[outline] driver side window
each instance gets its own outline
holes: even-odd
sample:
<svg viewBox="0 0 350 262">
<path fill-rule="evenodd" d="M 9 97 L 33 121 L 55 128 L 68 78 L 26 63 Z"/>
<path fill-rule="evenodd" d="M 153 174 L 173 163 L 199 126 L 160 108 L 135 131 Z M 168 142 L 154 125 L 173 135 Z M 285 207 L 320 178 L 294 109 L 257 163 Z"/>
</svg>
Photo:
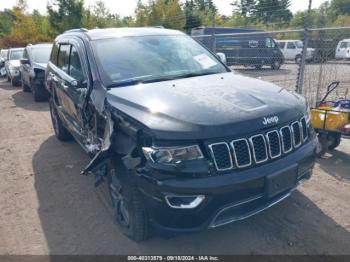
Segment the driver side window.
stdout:
<svg viewBox="0 0 350 262">
<path fill-rule="evenodd" d="M 295 44 L 292 42 L 288 42 L 287 47 L 287 49 L 296 49 Z"/>
<path fill-rule="evenodd" d="M 77 80 L 79 82 L 84 80 L 84 76 L 82 68 L 81 60 L 80 60 L 78 52 L 74 46 L 72 46 L 70 56 L 70 66 L 69 75 L 73 78 Z"/>
</svg>

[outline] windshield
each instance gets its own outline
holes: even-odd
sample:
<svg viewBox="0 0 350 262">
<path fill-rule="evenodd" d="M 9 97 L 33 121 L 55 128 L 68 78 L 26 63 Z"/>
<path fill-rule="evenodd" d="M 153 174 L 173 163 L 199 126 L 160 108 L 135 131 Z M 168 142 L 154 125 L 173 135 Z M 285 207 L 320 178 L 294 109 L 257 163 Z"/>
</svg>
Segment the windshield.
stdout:
<svg viewBox="0 0 350 262">
<path fill-rule="evenodd" d="M 339 49 L 340 48 L 347 48 L 349 46 L 349 42 L 341 42 Z"/>
<path fill-rule="evenodd" d="M 40 47 L 32 48 L 32 52 L 33 60 L 38 63 L 48 63 L 51 52 L 52 46 L 43 46 L 45 47 Z"/>
<path fill-rule="evenodd" d="M 295 43 L 298 49 L 299 48 L 303 48 L 303 42 L 301 41 L 296 41 Z"/>
<path fill-rule="evenodd" d="M 9 60 L 19 60 L 23 58 L 23 54 L 24 50 L 11 50 Z"/>
<path fill-rule="evenodd" d="M 152 82 L 169 80 L 178 78 L 182 78 L 200 75 L 221 73 L 227 71 L 226 67 L 219 62 L 216 57 L 191 38 L 183 35 L 167 36 L 148 36 L 126 37 L 110 39 L 98 40 L 93 43 L 94 51 L 102 79 L 105 85 L 111 87 L 115 86 L 130 85 L 145 82 Z"/>
</svg>

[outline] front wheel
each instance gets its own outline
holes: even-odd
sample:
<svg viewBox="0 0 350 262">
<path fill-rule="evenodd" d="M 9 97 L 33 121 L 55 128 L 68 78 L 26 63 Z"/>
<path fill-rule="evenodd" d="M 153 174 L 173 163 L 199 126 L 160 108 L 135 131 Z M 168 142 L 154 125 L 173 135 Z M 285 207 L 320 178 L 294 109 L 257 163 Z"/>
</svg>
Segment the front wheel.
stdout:
<svg viewBox="0 0 350 262">
<path fill-rule="evenodd" d="M 24 82 L 22 77 L 21 83 L 23 92 L 30 92 L 31 91 L 29 86 L 24 83 L 26 82 Z"/>
<path fill-rule="evenodd" d="M 332 135 L 330 136 L 328 136 L 328 150 L 333 150 L 339 146 L 341 141 L 341 136 L 339 135 L 336 136 Z"/>
<path fill-rule="evenodd" d="M 296 64 L 301 64 L 302 57 L 299 55 L 297 56 L 296 56 L 295 60 Z"/>
<path fill-rule="evenodd" d="M 123 234 L 135 241 L 139 242 L 149 238 L 149 222 L 147 213 L 142 202 L 142 199 L 136 186 L 132 181 L 127 169 L 120 164 L 115 164 L 116 162 L 120 163 L 121 159 L 114 159 L 112 163 L 109 164 L 108 173 L 108 187 L 111 198 L 115 222 Z"/>
<path fill-rule="evenodd" d="M 32 82 L 31 80 L 31 84 L 33 96 L 35 102 L 40 102 L 47 101 L 49 95 L 45 88 L 43 83 L 39 80 L 35 78 Z"/>
<path fill-rule="evenodd" d="M 11 84 L 14 88 L 15 87 L 20 85 L 20 81 L 12 79 L 11 80 Z"/>
<path fill-rule="evenodd" d="M 316 148 L 316 155 L 317 157 L 321 157 L 327 152 L 328 148 L 328 142 L 327 135 L 325 134 L 318 134 L 318 140 Z"/>
<path fill-rule="evenodd" d="M 279 60 L 275 60 L 271 66 L 272 69 L 275 70 L 279 70 L 281 66 L 281 62 Z"/>
</svg>

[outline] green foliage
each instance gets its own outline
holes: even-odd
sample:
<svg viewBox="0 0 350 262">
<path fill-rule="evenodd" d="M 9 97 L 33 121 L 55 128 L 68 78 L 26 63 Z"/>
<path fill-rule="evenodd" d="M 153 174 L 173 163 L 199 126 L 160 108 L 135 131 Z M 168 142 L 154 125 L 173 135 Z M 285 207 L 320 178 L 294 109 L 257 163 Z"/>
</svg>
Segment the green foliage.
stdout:
<svg viewBox="0 0 350 262">
<path fill-rule="evenodd" d="M 11 29 L 16 19 L 16 17 L 13 11 L 14 10 L 6 9 L 4 11 L 0 12 L 0 37 L 2 37 L 10 33 L 11 31 Z"/>
<path fill-rule="evenodd" d="M 83 20 L 83 10 L 84 12 L 83 4 L 84 4 L 83 0 L 54 0 L 48 4 L 47 8 L 51 33 L 52 35 L 56 35 L 65 31 L 69 29 L 76 28 L 81 28 Z"/>
<path fill-rule="evenodd" d="M 25 45 L 30 42 L 49 41 L 59 34 L 69 29 L 83 27 L 91 29 L 98 28 L 133 26 L 160 26 L 181 30 L 189 33 L 192 28 L 200 26 L 214 26 L 241 27 L 257 28 L 267 30 L 274 30 L 304 28 L 307 20 L 307 11 L 302 11 L 292 14 L 289 9 L 292 0 L 232 0 L 232 16 L 221 16 L 212 0 L 158 0 L 138 1 L 135 11 L 134 16 L 122 17 L 109 11 L 105 4 L 105 0 L 96 0 L 92 6 L 84 7 L 84 0 L 49 0 L 47 7 L 47 15 L 42 15 L 36 10 L 28 14 L 26 0 L 17 0 L 17 5 L 11 9 L 6 9 L 0 12 L 0 46 L 14 46 Z M 339 26 L 350 26 L 350 0 L 329 0 L 316 9 L 312 9 L 310 15 L 310 26 L 314 28 L 318 27 Z M 290 33 L 285 35 L 282 33 L 275 36 L 279 38 L 301 38 L 300 33 Z M 325 31 L 312 32 L 312 38 L 329 37 Z"/>
</svg>

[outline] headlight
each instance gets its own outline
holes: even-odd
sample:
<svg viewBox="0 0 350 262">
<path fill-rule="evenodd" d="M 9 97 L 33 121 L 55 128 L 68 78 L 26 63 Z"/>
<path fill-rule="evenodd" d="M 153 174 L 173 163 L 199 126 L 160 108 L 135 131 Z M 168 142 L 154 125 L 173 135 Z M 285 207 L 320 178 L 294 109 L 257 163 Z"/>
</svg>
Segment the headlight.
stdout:
<svg viewBox="0 0 350 262">
<path fill-rule="evenodd" d="M 166 164 L 175 164 L 179 163 L 183 161 L 201 159 L 203 158 L 203 155 L 198 145 L 192 145 L 194 146 L 178 147 L 157 148 L 151 147 L 143 147 L 143 152 L 147 160 L 151 160 L 152 162 Z"/>
</svg>

